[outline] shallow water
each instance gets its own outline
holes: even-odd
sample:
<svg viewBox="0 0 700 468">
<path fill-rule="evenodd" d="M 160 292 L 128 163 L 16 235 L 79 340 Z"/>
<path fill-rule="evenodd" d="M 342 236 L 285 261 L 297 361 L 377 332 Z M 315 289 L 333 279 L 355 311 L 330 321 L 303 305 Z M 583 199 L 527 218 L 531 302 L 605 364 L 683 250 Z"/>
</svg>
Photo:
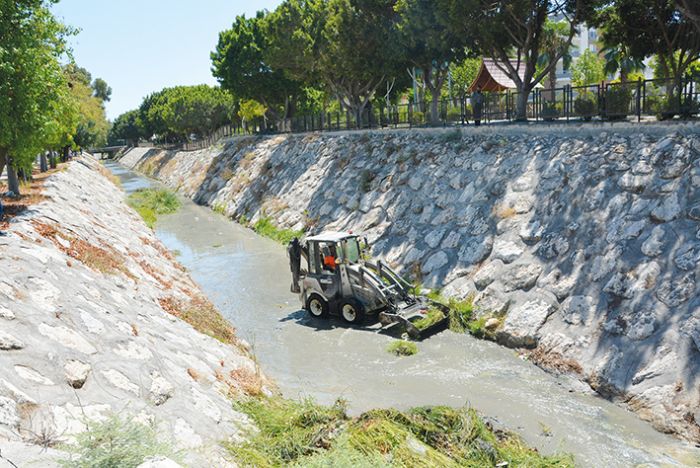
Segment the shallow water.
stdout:
<svg viewBox="0 0 700 468">
<path fill-rule="evenodd" d="M 177 213 L 160 219 L 156 228 L 157 235 L 169 249 L 179 252 L 178 258 L 209 297 L 238 330 L 239 335 L 251 343 L 263 370 L 276 381 L 283 393 L 289 397 L 311 396 L 321 403 L 330 403 L 339 398 L 347 399 L 351 414 L 378 407 L 406 408 L 423 405 L 472 406 L 493 420 L 520 434 L 526 441 L 544 453 L 565 451 L 573 453 L 578 466 L 613 467 L 648 466 L 700 466 L 700 449 L 660 433 L 628 411 L 590 393 L 586 386 L 572 379 L 555 377 L 519 358 L 516 352 L 494 344 L 446 331 L 419 343 L 419 354 L 406 358 L 393 357 L 384 350 L 391 338 L 368 331 L 348 328 L 338 320 L 311 320 L 301 311 L 298 296 L 289 292 L 291 278 L 285 251 L 282 246 L 183 198 L 183 207 Z M 127 192 L 152 185 L 152 181 L 109 161 L 106 166 L 120 177 Z"/>
</svg>

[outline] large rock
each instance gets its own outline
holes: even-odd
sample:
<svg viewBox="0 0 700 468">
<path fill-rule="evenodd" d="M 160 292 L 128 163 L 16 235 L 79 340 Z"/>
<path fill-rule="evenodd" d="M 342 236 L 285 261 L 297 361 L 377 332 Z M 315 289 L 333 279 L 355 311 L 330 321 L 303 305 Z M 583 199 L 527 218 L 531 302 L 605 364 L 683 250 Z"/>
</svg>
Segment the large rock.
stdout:
<svg viewBox="0 0 700 468">
<path fill-rule="evenodd" d="M 652 220 L 659 222 L 669 222 L 679 217 L 681 212 L 681 206 L 677 194 L 672 194 L 659 201 L 656 207 L 652 210 L 651 215 Z"/>
<path fill-rule="evenodd" d="M 522 255 L 523 249 L 516 244 L 515 242 L 511 241 L 496 240 L 493 247 L 492 258 L 495 259 L 501 260 L 505 263 L 511 263 Z"/>
<path fill-rule="evenodd" d="M 565 322 L 574 325 L 586 324 L 595 311 L 597 306 L 597 302 L 593 297 L 580 295 L 568 297 L 560 306 L 560 312 L 564 321 Z"/>
<path fill-rule="evenodd" d="M 498 334 L 499 341 L 510 347 L 525 347 L 532 348 L 536 347 L 539 337 L 539 330 L 556 307 L 553 303 L 544 299 L 536 298 L 538 299 L 531 299 L 510 311 L 505 320 Z"/>
<path fill-rule="evenodd" d="M 6 332 L 0 329 L 0 350 L 8 351 L 11 350 L 18 350 L 24 348 L 24 343 L 20 340 Z"/>
<path fill-rule="evenodd" d="M 510 266 L 502 275 L 500 279 L 503 284 L 503 291 L 508 292 L 520 289 L 526 290 L 532 288 L 536 283 L 538 278 L 542 272 L 542 268 L 539 264 L 533 263 L 521 263 Z"/>
<path fill-rule="evenodd" d="M 68 360 L 64 366 L 64 371 L 67 382 L 72 387 L 78 389 L 82 388 L 86 381 L 91 370 L 90 364 L 76 360 Z"/>
<path fill-rule="evenodd" d="M 489 285 L 502 275 L 505 266 L 501 260 L 493 260 L 479 269 L 474 276 L 473 279 L 475 286 L 479 289 L 483 289 Z"/>
<path fill-rule="evenodd" d="M 461 262 L 466 265 L 471 265 L 479 263 L 488 257 L 492 251 L 493 243 L 493 238 L 489 236 L 483 237 L 477 237 L 469 237 L 466 242 L 463 243 L 458 253 L 458 257 Z"/>
</svg>

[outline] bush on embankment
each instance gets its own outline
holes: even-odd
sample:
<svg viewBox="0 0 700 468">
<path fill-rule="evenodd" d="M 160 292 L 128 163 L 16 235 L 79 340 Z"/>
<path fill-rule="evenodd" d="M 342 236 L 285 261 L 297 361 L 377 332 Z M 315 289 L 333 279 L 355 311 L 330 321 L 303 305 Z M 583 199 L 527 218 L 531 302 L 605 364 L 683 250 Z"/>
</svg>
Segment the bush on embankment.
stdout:
<svg viewBox="0 0 700 468">
<path fill-rule="evenodd" d="M 170 214 L 175 213 L 181 206 L 180 202 L 173 192 L 163 189 L 156 189 L 150 188 L 138 190 L 129 195 L 127 202 L 130 206 L 136 210 L 150 228 L 154 227 L 159 215 Z"/>
<path fill-rule="evenodd" d="M 373 410 L 354 418 L 347 416 L 344 402 L 339 400 L 332 406 L 321 406 L 310 400 L 297 401 L 264 397 L 245 400 L 234 404 L 236 409 L 246 414 L 255 422 L 260 431 L 250 435 L 249 442 L 228 445 L 229 449 L 241 466 L 271 467 L 282 466 L 341 466 L 364 467 L 390 466 L 405 467 L 448 467 L 469 466 L 474 467 L 493 466 L 505 462 L 504 466 L 553 467 L 574 467 L 571 455 L 543 456 L 524 445 L 517 436 L 490 428 L 472 408 L 454 409 L 440 406 L 415 408 L 404 412 L 392 409 Z"/>
</svg>

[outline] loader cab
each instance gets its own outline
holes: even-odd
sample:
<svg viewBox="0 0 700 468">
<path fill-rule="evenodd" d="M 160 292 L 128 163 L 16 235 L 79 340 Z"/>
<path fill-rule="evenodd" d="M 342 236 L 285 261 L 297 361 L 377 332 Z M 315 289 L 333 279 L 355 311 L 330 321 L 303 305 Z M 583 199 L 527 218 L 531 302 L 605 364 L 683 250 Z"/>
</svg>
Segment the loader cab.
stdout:
<svg viewBox="0 0 700 468">
<path fill-rule="evenodd" d="M 348 275 L 347 266 L 359 263 L 361 258 L 360 247 L 357 236 L 348 233 L 334 232 L 328 232 L 316 236 L 308 237 L 305 241 L 304 250 L 307 266 L 307 272 L 303 281 L 304 286 L 302 294 L 308 298 L 313 291 L 320 292 L 324 300 L 332 306 L 343 298 L 351 295 L 352 291 Z"/>
</svg>

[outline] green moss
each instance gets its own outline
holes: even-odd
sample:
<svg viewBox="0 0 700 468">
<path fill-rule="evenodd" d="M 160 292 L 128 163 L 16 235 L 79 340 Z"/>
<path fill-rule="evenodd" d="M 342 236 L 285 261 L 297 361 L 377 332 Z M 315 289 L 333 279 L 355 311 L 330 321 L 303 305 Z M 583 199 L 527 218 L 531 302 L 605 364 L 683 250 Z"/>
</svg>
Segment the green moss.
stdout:
<svg viewBox="0 0 700 468">
<path fill-rule="evenodd" d="M 417 354 L 418 348 L 416 344 L 412 342 L 404 340 L 397 340 L 392 342 L 387 346 L 386 351 L 397 356 L 409 356 Z"/>
<path fill-rule="evenodd" d="M 136 210 L 150 228 L 153 228 L 159 215 L 170 214 L 175 213 L 181 206 L 180 202 L 174 193 L 164 189 L 154 189 L 150 188 L 136 191 L 129 195 L 127 202 L 130 206 Z"/>
<path fill-rule="evenodd" d="M 216 213 L 225 216 L 226 214 L 226 208 L 224 204 L 219 203 L 216 203 L 212 206 L 212 210 Z"/>
<path fill-rule="evenodd" d="M 356 418 L 349 418 L 341 401 L 330 407 L 319 406 L 308 399 L 298 402 L 278 398 L 261 397 L 235 403 L 236 409 L 248 415 L 260 430 L 251 434 L 246 443 L 227 446 L 241 466 L 348 467 L 482 467 L 504 462 L 509 466 L 546 467 L 573 467 L 573 458 L 568 455 L 543 456 L 526 446 L 514 435 L 501 432 L 497 435 L 490 430 L 475 411 L 467 408 L 455 409 L 441 406 L 415 408 L 405 412 L 392 409 L 370 411 Z"/>
<path fill-rule="evenodd" d="M 253 230 L 257 233 L 263 236 L 268 237 L 281 243 L 286 244 L 296 237 L 301 238 L 304 232 L 303 230 L 296 231 L 289 229 L 280 229 L 273 224 L 270 218 L 264 217 L 258 220 L 253 226 Z"/>
</svg>

